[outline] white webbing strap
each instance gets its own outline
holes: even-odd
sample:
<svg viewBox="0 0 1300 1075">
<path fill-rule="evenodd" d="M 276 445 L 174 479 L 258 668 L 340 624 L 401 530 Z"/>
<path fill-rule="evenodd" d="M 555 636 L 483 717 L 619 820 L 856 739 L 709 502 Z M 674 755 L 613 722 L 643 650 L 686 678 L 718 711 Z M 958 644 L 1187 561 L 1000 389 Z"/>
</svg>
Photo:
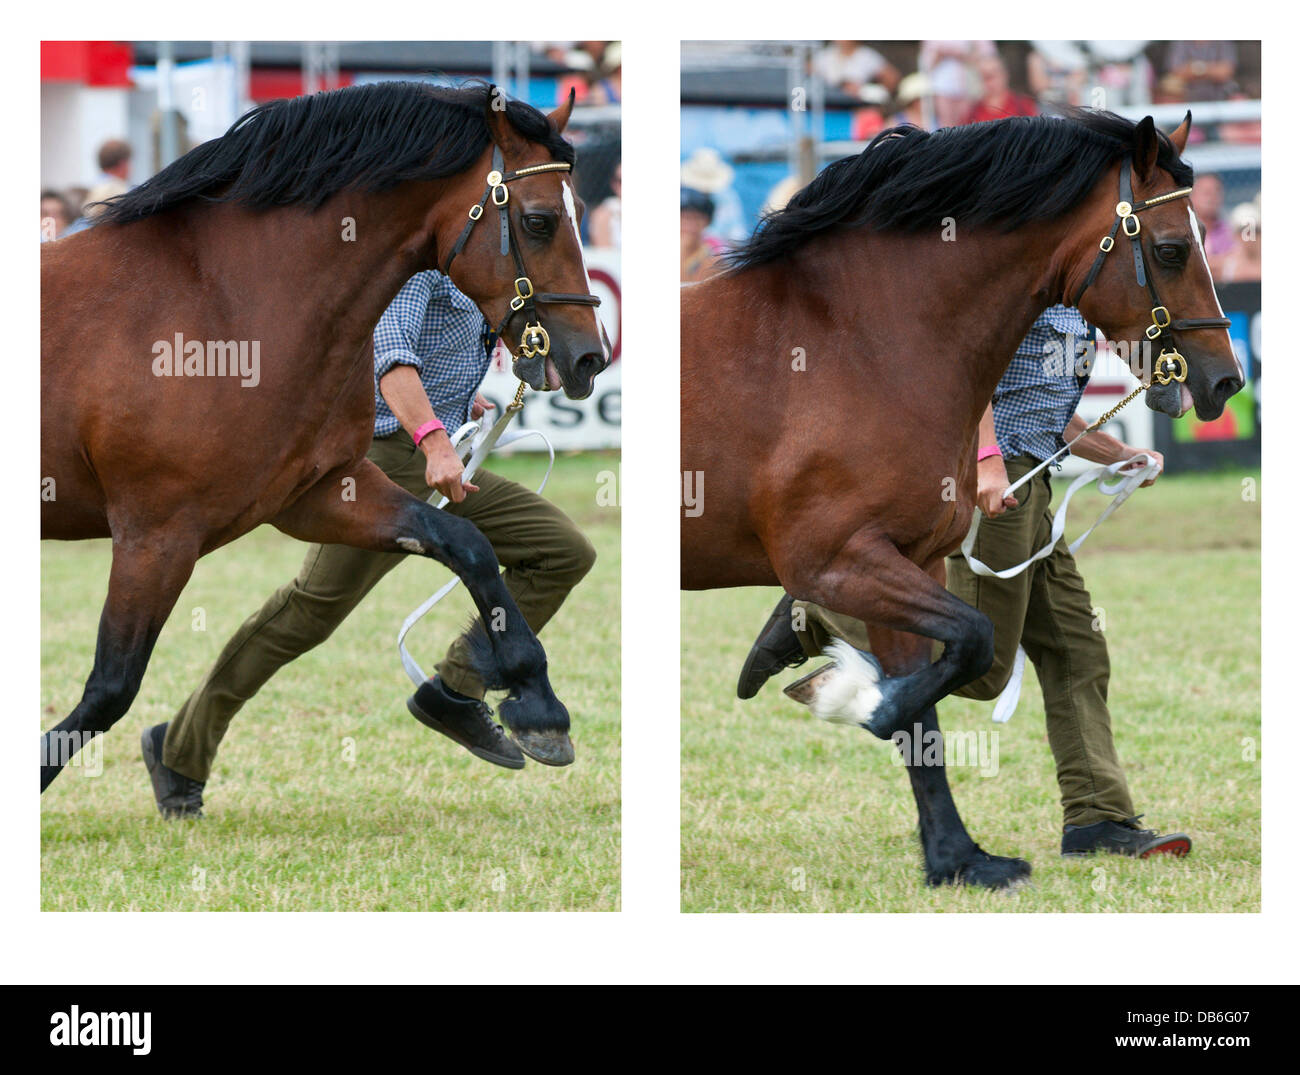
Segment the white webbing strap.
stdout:
<svg viewBox="0 0 1300 1075">
<path fill-rule="evenodd" d="M 554 447 L 544 433 L 537 429 L 521 430 L 507 435 L 506 430 L 520 408 L 508 408 L 489 429 L 484 430 L 480 421 L 469 422 L 460 427 L 452 437 L 452 443 L 462 458 L 468 458 L 460 481 L 471 481 L 483 461 L 494 447 L 505 447 L 530 437 L 539 437 L 546 446 L 549 456 L 546 472 L 536 491 L 540 495 L 544 490 L 553 468 L 555 455 Z M 405 639 L 410 630 L 460 582 L 454 574 L 451 579 L 406 617 L 399 631 L 397 641 L 402 665 L 408 676 L 417 687 L 424 683 L 427 677 L 416 660 L 406 648 Z M 448 498 L 443 495 L 434 506 L 440 509 L 446 505 Z M 439 495 L 435 490 L 427 500 L 432 504 Z"/>
<path fill-rule="evenodd" d="M 972 554 L 982 514 L 976 508 L 971 526 L 960 548 L 972 572 L 978 576 L 1008 579 L 1017 576 L 1035 562 L 1050 555 L 1064 534 L 1068 504 L 1078 490 L 1095 481 L 1099 491 L 1112 499 L 1094 523 L 1067 547 L 1073 555 L 1098 525 L 1111 515 L 1137 488 L 1160 473 L 1160 465 L 1151 455 L 1141 453 L 1131 458 L 1107 465 L 1094 467 L 1077 476 L 1068 488 L 1054 516 L 1050 539 L 1046 545 L 1020 564 L 1001 570 L 992 569 Z M 1002 724 L 1009 720 L 1019 699 L 1026 656 L 1022 647 L 1018 647 L 1011 677 L 997 701 L 992 719 Z M 1047 467 L 1053 460 L 1047 460 L 1024 475 L 1003 492 L 1004 499 Z"/>
</svg>

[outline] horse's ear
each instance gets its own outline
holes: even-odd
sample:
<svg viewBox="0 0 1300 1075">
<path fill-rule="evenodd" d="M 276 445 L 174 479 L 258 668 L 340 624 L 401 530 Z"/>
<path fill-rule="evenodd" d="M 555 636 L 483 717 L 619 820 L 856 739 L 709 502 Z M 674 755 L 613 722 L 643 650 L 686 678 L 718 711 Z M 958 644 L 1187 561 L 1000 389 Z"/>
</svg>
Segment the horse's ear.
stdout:
<svg viewBox="0 0 1300 1075">
<path fill-rule="evenodd" d="M 1141 179 L 1148 179 L 1154 170 L 1159 150 L 1158 136 L 1153 118 L 1148 115 L 1136 125 L 1133 136 L 1132 153 L 1134 169 Z"/>
<path fill-rule="evenodd" d="M 554 125 L 558 133 L 563 133 L 571 116 L 576 97 L 576 89 L 571 86 L 567 100 L 550 114 L 548 118 Z"/>
<path fill-rule="evenodd" d="M 1192 114 L 1189 109 L 1181 125 L 1169 134 L 1170 140 L 1181 158 L 1186 146 L 1192 123 Z"/>
<path fill-rule="evenodd" d="M 495 85 L 490 85 L 485 99 L 484 112 L 485 121 L 491 140 L 508 159 L 522 150 L 524 140 L 513 127 L 507 115 L 508 100 L 504 92 Z"/>
</svg>

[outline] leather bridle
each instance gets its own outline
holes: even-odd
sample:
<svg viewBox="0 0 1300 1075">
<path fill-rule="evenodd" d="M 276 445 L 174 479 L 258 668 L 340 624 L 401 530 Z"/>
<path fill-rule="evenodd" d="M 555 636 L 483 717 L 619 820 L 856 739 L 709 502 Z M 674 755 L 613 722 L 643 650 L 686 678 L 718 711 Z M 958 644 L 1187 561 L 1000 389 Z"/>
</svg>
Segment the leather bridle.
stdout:
<svg viewBox="0 0 1300 1075">
<path fill-rule="evenodd" d="M 571 165 L 564 162 L 551 162 L 522 168 L 508 173 L 503 171 L 504 161 L 500 149 L 493 146 L 493 170 L 487 175 L 487 186 L 482 196 L 469 211 L 467 221 L 442 269 L 443 275 L 448 275 L 453 261 L 466 245 L 476 222 L 483 216 L 489 200 L 498 209 L 500 224 L 500 252 L 502 256 L 513 255 L 516 271 L 514 283 L 515 295 L 510 301 L 509 310 L 495 332 L 500 338 L 511 319 L 522 311 L 525 316 L 525 324 L 520 337 L 518 357 L 529 359 L 546 357 L 550 350 L 550 338 L 541 321 L 536 304 L 572 304 L 596 307 L 601 303 L 600 297 L 590 294 L 536 292 L 527 272 L 510 216 L 508 183 L 530 176 L 550 172 L 570 172 Z"/>
<path fill-rule="evenodd" d="M 1113 248 L 1121 228 L 1131 243 L 1137 282 L 1148 289 L 1152 302 L 1150 314 L 1153 323 L 1145 329 L 1146 338 L 1162 348 L 1152 371 L 1153 383 L 1168 385 L 1171 381 L 1182 382 L 1186 380 L 1188 368 L 1186 359 L 1177 351 L 1172 332 L 1196 329 L 1230 327 L 1230 321 L 1225 317 L 1172 319 L 1169 311 L 1159 298 L 1154 279 L 1147 271 L 1141 241 L 1141 226 L 1137 214 L 1145 210 L 1190 195 L 1193 188 L 1182 188 L 1138 202 L 1134 200 L 1131 179 L 1131 156 L 1124 156 L 1121 166 L 1119 181 L 1120 200 L 1115 207 L 1116 219 L 1109 232 L 1101 241 L 1099 251 L 1083 284 L 1071 304 L 1076 308 L 1084 293 L 1098 276 L 1106 256 Z"/>
</svg>

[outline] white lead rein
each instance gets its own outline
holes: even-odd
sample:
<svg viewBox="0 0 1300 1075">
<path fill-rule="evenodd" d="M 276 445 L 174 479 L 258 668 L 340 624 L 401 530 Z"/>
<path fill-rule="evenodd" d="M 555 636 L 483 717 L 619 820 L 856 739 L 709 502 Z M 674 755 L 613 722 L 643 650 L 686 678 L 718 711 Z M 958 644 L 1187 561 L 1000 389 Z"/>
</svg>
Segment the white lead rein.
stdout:
<svg viewBox="0 0 1300 1075">
<path fill-rule="evenodd" d="M 484 428 L 481 420 L 468 422 L 461 426 L 451 438 L 452 443 L 461 457 L 468 460 L 461 476 L 461 482 L 471 481 L 483 461 L 495 447 L 504 447 L 534 436 L 542 440 L 549 454 L 547 469 L 536 492 L 542 494 L 552 471 L 555 459 L 554 447 L 544 433 L 536 429 L 522 430 L 506 435 L 506 429 L 521 407 L 508 407 L 490 428 Z M 454 576 L 407 617 L 398 633 L 397 642 L 402 665 L 408 676 L 417 687 L 424 683 L 427 677 L 416 660 L 406 648 L 405 639 L 412 627 L 417 623 L 459 583 L 459 577 Z M 447 503 L 449 498 L 442 496 L 435 506 L 441 510 Z M 439 495 L 435 490 L 427 500 L 432 504 Z"/>
<path fill-rule="evenodd" d="M 994 570 L 975 557 L 972 552 L 982 515 L 977 507 L 970 528 L 961 546 L 962 552 L 974 575 L 1009 579 L 1026 570 L 1032 563 L 1049 556 L 1064 533 L 1068 504 L 1075 492 L 1096 480 L 1099 491 L 1112 499 L 1092 525 L 1067 547 L 1073 555 L 1098 525 L 1111 515 L 1137 488 L 1160 473 L 1162 468 L 1152 455 L 1140 453 L 1130 458 L 1104 466 L 1096 466 L 1077 476 L 1068 488 L 1054 516 L 1050 540 L 1045 546 L 1019 565 L 1001 570 Z M 1018 646 L 1011 675 L 1006 686 L 997 699 L 992 718 L 997 724 L 1009 721 L 1019 700 L 1026 657 L 1023 647 Z M 1069 444 L 1025 474 L 1003 492 L 1004 500 L 1050 465 L 1091 430 L 1085 430 Z"/>
</svg>

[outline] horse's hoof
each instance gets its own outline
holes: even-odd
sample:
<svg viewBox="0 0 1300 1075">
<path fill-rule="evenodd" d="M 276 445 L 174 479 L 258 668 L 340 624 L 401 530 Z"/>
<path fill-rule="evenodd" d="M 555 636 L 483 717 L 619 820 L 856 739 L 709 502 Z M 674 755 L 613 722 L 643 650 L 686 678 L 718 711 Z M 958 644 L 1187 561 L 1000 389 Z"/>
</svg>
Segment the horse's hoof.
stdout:
<svg viewBox="0 0 1300 1075">
<path fill-rule="evenodd" d="M 1031 873 L 1031 865 L 1023 859 L 992 855 L 976 847 L 973 852 L 955 866 L 927 871 L 927 881 L 930 885 L 955 884 L 973 885 L 998 890 L 1011 890 L 1027 883 Z"/>
<path fill-rule="evenodd" d="M 528 757 L 538 762 L 549 766 L 562 767 L 572 764 L 575 759 L 575 751 L 567 732 L 555 730 L 537 731 L 512 731 L 512 736 L 519 747 Z"/>
</svg>

